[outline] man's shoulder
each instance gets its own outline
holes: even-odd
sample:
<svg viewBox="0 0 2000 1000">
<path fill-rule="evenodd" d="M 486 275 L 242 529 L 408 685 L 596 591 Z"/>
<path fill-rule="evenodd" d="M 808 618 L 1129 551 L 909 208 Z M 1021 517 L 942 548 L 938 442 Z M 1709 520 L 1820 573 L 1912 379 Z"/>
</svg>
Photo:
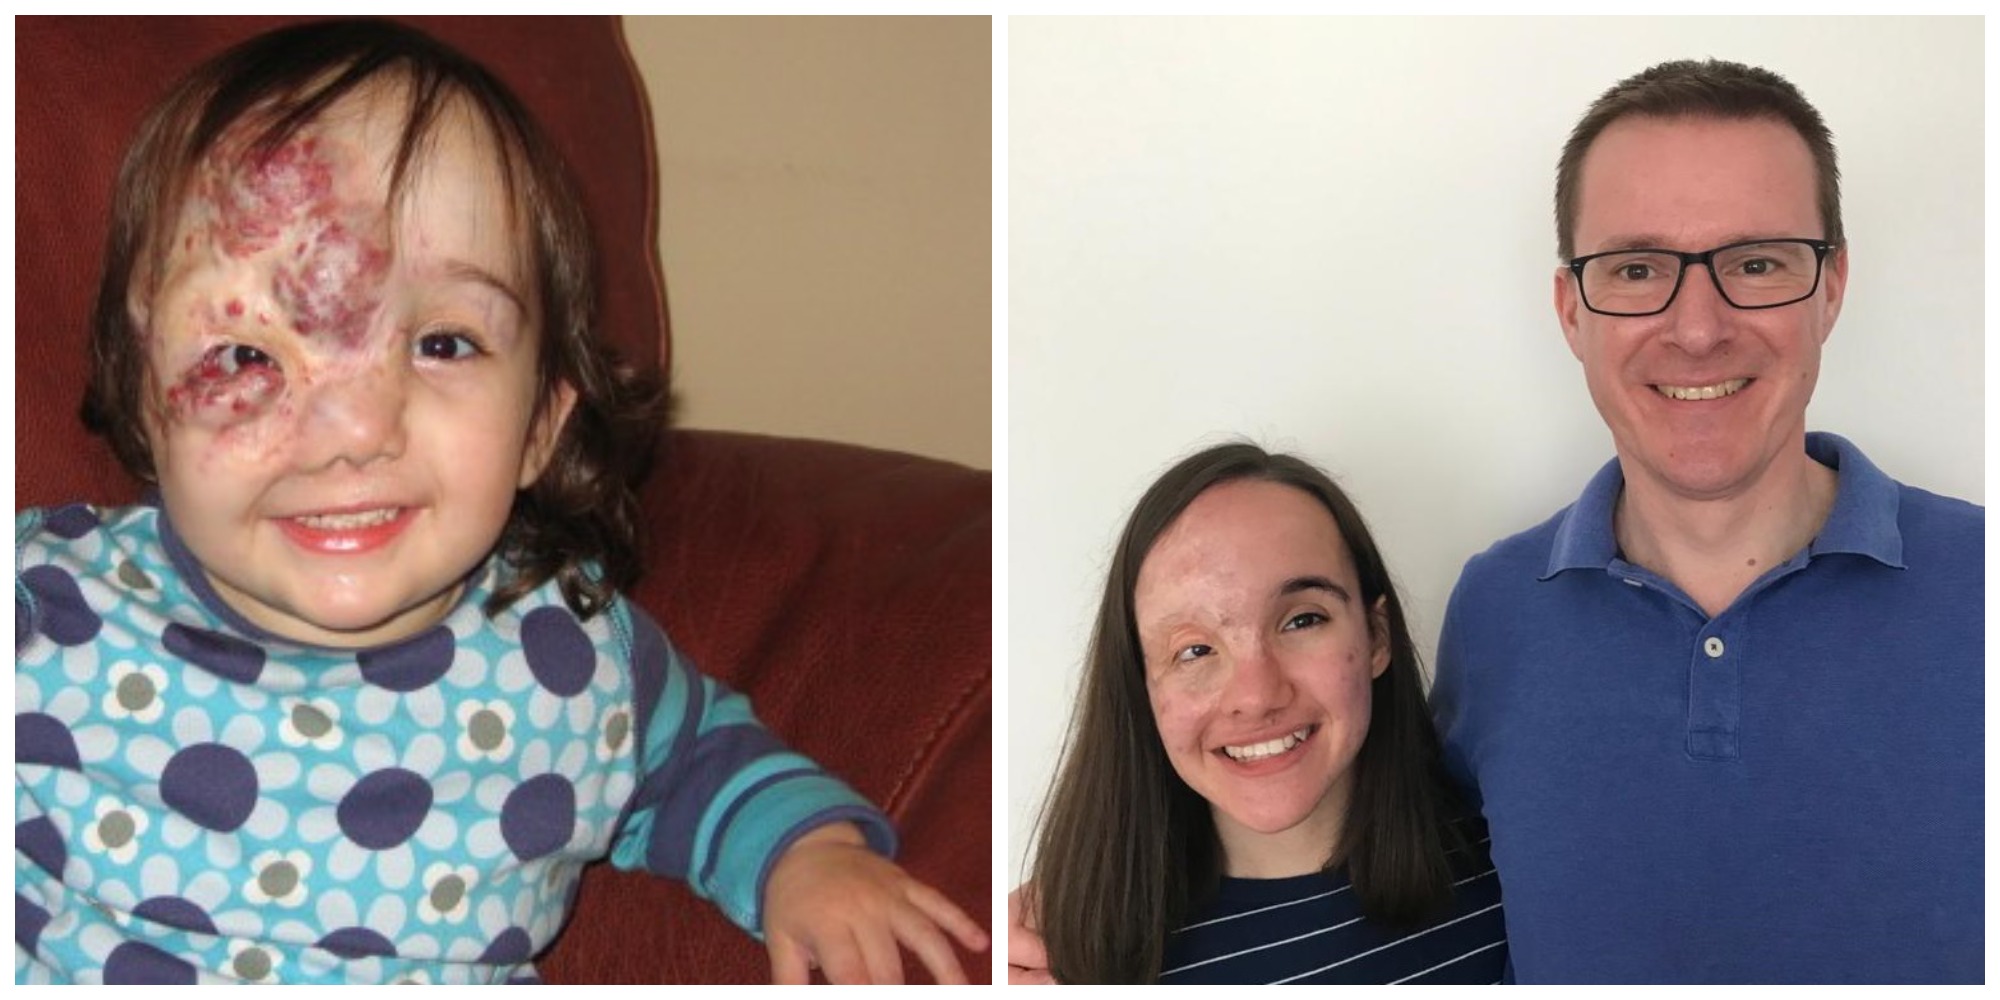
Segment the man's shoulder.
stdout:
<svg viewBox="0 0 2000 1000">
<path fill-rule="evenodd" d="M 1530 578 L 1538 578 L 1546 573 L 1556 537 L 1573 509 L 1574 504 L 1565 506 L 1537 525 L 1500 539 L 1468 559 L 1462 570 L 1458 586 L 1462 590 L 1488 583 L 1517 584 L 1524 574 Z"/>
<path fill-rule="evenodd" d="M 1899 517 L 1906 531 L 1922 531 L 1936 533 L 1949 539 L 1984 538 L 1984 507 L 1959 498 L 1947 496 L 1899 482 Z"/>
<path fill-rule="evenodd" d="M 1851 466 L 1859 472 L 1858 503 L 1871 512 L 1883 507 L 1892 512 L 1906 549 L 1911 545 L 1980 545 L 1984 538 L 1984 506 L 1915 486 L 1889 474 L 1852 442 L 1834 433 L 1815 432 L 1807 434 L 1807 451 L 1817 459 L 1842 471 L 1842 497 L 1848 494 L 1846 478 Z"/>
<path fill-rule="evenodd" d="M 1985 518 L 1984 507 L 1956 498 L 1900 483 L 1896 522 L 1901 535 L 1903 563 L 1910 568 L 1923 571 L 1917 577 L 1952 592 L 1983 587 Z"/>
</svg>

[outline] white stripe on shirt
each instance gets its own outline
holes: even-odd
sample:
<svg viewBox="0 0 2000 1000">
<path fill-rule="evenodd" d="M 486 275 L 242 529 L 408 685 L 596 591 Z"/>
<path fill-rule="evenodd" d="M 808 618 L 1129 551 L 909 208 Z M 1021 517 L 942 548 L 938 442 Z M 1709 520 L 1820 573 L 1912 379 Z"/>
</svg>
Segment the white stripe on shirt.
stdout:
<svg viewBox="0 0 2000 1000">
<path fill-rule="evenodd" d="M 1497 903 L 1444 922 L 1341 960 L 1301 974 L 1276 981 L 1274 984 L 1283 984 L 1317 974 L 1421 936 L 1470 918 L 1499 908 L 1501 904 Z"/>
<path fill-rule="evenodd" d="M 1506 944 L 1504 939 L 1480 947 L 1393 982 L 1387 985 L 1394 985 L 1404 983 L 1480 953 Z"/>
</svg>

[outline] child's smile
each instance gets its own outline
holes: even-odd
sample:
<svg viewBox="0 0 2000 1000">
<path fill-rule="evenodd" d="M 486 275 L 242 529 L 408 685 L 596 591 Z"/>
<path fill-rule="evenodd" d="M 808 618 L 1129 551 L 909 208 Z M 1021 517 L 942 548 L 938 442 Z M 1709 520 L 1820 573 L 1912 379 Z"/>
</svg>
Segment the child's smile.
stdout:
<svg viewBox="0 0 2000 1000">
<path fill-rule="evenodd" d="M 452 107 L 415 160 L 392 212 L 388 177 L 403 122 L 401 97 L 377 88 L 348 99 L 260 158 L 242 134 L 228 135 L 201 165 L 150 301 L 133 300 L 146 338 L 155 396 L 147 420 L 167 516 L 227 603 L 258 626 L 286 637 L 326 645 L 368 645 L 410 636 L 438 621 L 455 601 L 463 580 L 496 547 L 517 491 L 540 474 L 572 395 L 560 388 L 545 424 L 536 423 L 537 335 L 506 187 L 492 144 L 462 108 Z"/>
</svg>

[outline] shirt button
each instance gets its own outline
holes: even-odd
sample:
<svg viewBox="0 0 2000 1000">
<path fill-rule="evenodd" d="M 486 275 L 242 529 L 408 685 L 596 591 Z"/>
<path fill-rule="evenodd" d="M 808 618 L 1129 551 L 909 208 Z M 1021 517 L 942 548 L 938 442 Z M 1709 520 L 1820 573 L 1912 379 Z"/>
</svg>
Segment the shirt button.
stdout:
<svg viewBox="0 0 2000 1000">
<path fill-rule="evenodd" d="M 1711 636 L 1706 639 L 1703 646 L 1704 651 L 1710 659 L 1719 658 L 1724 654 L 1725 648 L 1723 641 L 1719 637 Z"/>
</svg>

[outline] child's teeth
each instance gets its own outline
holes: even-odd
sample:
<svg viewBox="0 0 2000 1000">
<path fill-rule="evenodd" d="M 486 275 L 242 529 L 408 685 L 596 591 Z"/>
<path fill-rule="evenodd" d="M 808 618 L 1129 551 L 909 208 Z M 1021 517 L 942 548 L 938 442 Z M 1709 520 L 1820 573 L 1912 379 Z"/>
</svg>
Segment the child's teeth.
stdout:
<svg viewBox="0 0 2000 1000">
<path fill-rule="evenodd" d="M 1239 760 L 1253 760 L 1272 756 L 1288 751 L 1303 741 L 1309 732 L 1310 727 L 1306 727 L 1278 739 L 1245 746 L 1225 746 L 1224 750 L 1231 758 Z"/>
<path fill-rule="evenodd" d="M 378 510 L 339 514 L 305 515 L 294 519 L 306 527 L 320 530 L 349 530 L 357 528 L 376 526 L 387 522 L 396 516 L 397 508 L 386 508 Z"/>
</svg>

